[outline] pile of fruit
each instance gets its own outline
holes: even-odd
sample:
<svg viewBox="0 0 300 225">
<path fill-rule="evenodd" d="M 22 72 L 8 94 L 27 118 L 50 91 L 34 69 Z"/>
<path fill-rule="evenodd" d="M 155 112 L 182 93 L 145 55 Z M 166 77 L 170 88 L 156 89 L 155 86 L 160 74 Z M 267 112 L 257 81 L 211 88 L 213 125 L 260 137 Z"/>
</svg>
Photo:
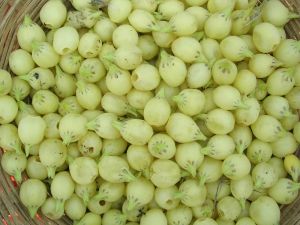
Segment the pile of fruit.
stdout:
<svg viewBox="0 0 300 225">
<path fill-rule="evenodd" d="M 17 31 L 17 38 L 20 49 L 12 51 L 9 57 L 9 71 L 0 70 L 0 146 L 4 151 L 1 160 L 2 168 L 20 183 L 20 199 L 33 218 L 39 209 L 48 218 L 56 220 L 65 215 L 79 225 L 280 225 L 280 204 L 291 204 L 298 197 L 300 168 L 300 160 L 294 155 L 300 143 L 300 125 L 298 113 L 300 106 L 300 41 L 286 38 L 284 27 L 290 19 L 299 18 L 298 14 L 290 12 L 279 0 L 263 1 L 249 0 L 70 0 L 72 8 L 67 7 L 62 0 L 48 0 L 39 13 L 43 28 L 26 16 Z"/>
</svg>

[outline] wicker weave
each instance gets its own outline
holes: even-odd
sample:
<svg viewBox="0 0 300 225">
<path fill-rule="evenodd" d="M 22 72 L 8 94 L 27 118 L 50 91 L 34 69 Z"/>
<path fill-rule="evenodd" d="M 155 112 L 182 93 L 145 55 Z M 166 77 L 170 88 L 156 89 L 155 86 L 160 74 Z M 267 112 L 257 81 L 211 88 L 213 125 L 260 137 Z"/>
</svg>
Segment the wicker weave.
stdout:
<svg viewBox="0 0 300 225">
<path fill-rule="evenodd" d="M 16 37 L 16 32 L 20 23 L 22 22 L 25 14 L 29 15 L 36 21 L 38 21 L 38 12 L 47 0 L 0 0 L 0 47 L 1 51 L 0 58 L 0 68 L 8 69 L 8 57 L 11 51 L 18 48 Z M 19 225 L 23 225 L 46 224 L 53 225 L 57 224 L 61 225 L 72 224 L 72 222 L 66 218 L 64 218 L 58 221 L 51 221 L 41 215 L 37 215 L 35 219 L 31 219 L 25 207 L 20 202 L 18 195 L 18 187 L 11 177 L 7 176 L 0 166 L 0 219 L 2 224 L 8 225 L 12 224 Z M 282 214 L 281 225 L 300 225 L 300 196 L 293 204 L 282 207 Z M 300 39 L 300 19 L 289 22 L 286 28 L 289 38 Z M 300 0 L 282 0 L 288 7 L 291 11 L 300 11 Z M 3 153 L 0 150 L 0 159 Z"/>
</svg>

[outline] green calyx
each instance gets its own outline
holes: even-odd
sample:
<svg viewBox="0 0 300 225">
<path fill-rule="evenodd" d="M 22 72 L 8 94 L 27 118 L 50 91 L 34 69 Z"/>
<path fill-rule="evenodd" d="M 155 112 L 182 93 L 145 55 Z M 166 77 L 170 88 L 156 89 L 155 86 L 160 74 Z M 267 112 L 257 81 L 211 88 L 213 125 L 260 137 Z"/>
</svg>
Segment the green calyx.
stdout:
<svg viewBox="0 0 300 225">
<path fill-rule="evenodd" d="M 153 148 L 154 152 L 158 154 L 161 154 L 163 150 L 167 147 L 166 144 L 162 143 L 156 143 L 154 147 Z"/>
<path fill-rule="evenodd" d="M 67 146 L 72 142 L 72 137 L 71 139 L 72 134 L 67 134 L 69 135 L 64 135 L 63 140 L 63 144 Z"/>
<path fill-rule="evenodd" d="M 31 18 L 28 14 L 26 14 L 23 21 L 23 25 L 27 26 L 33 24 L 33 22 Z"/>
<path fill-rule="evenodd" d="M 235 105 L 237 108 L 242 109 L 247 109 L 245 110 L 249 109 L 249 106 L 241 100 L 242 101 L 240 101 L 236 104 Z"/>
<path fill-rule="evenodd" d="M 87 83 L 82 80 L 78 80 L 76 84 L 77 88 L 81 91 L 85 90 L 87 85 Z"/>
<path fill-rule="evenodd" d="M 131 116 L 137 117 L 139 114 L 137 110 L 133 107 L 128 104 L 127 103 L 125 109 L 127 113 L 133 115 Z"/>
<path fill-rule="evenodd" d="M 279 67 L 283 65 L 283 63 L 275 58 L 274 58 L 272 62 L 271 67 L 274 68 L 274 69 Z"/>
<path fill-rule="evenodd" d="M 163 62 L 169 59 L 170 57 L 170 56 L 165 50 L 161 50 L 160 54 L 160 58 L 161 62 Z"/>
<path fill-rule="evenodd" d="M 192 34 L 192 37 L 199 41 L 205 38 L 205 33 L 202 31 L 198 32 L 194 32 L 196 33 Z"/>
<path fill-rule="evenodd" d="M 91 121 L 90 121 L 86 124 L 86 128 L 89 130 L 93 130 L 92 131 L 96 130 L 97 126 L 96 125 L 96 119 L 95 119 Z"/>
<path fill-rule="evenodd" d="M 190 174 L 191 175 L 193 176 L 191 177 L 196 177 L 197 173 L 197 169 L 195 165 L 193 163 L 189 163 L 186 165 L 186 169 Z"/>
<path fill-rule="evenodd" d="M 291 186 L 289 186 L 289 190 L 294 191 L 298 191 L 300 188 L 300 183 L 295 182 L 291 182 Z"/>
<path fill-rule="evenodd" d="M 207 180 L 207 176 L 205 174 L 201 174 L 203 175 L 200 175 L 199 180 L 199 185 L 203 186 L 203 184 L 204 186 Z"/>
<path fill-rule="evenodd" d="M 165 99 L 165 88 L 161 88 L 156 94 L 155 97 L 159 99 Z"/>
<path fill-rule="evenodd" d="M 181 104 L 183 101 L 183 99 L 181 95 L 175 95 L 177 96 L 173 96 L 172 99 L 173 101 L 179 104 Z"/>
<path fill-rule="evenodd" d="M 207 155 L 209 155 L 211 151 L 211 147 L 210 146 L 206 146 L 206 147 L 201 148 L 201 150 L 200 150 L 202 154 Z"/>
<path fill-rule="evenodd" d="M 56 73 L 56 75 L 61 76 L 63 76 L 65 74 L 60 67 L 61 66 L 56 65 L 55 69 Z"/>
<path fill-rule="evenodd" d="M 113 121 L 112 126 L 113 124 L 113 127 L 120 131 L 123 129 L 123 122 L 121 121 Z"/>
<path fill-rule="evenodd" d="M 32 49 L 33 53 L 35 51 L 39 51 L 40 47 L 42 46 L 42 42 L 41 42 L 34 40 L 31 44 Z"/>
<path fill-rule="evenodd" d="M 95 195 L 95 197 L 94 195 L 92 199 L 96 201 L 98 201 L 105 200 L 106 196 L 105 197 L 103 193 L 99 193 Z"/>
<path fill-rule="evenodd" d="M 195 136 L 195 140 L 203 141 L 207 140 L 207 137 L 199 130 L 201 129 L 199 129 Z"/>
<path fill-rule="evenodd" d="M 31 207 L 27 207 L 28 210 L 31 218 L 34 218 L 37 212 L 39 207 L 33 206 Z"/>
<path fill-rule="evenodd" d="M 227 18 L 231 17 L 231 15 L 233 11 L 235 3 L 234 2 L 232 3 L 228 6 L 222 11 L 221 12 L 217 12 L 217 14 L 224 15 L 225 15 L 226 19 Z"/>
<path fill-rule="evenodd" d="M 179 199 L 180 200 L 184 198 L 185 196 L 185 194 L 179 191 L 177 193 L 176 191 L 173 195 L 173 199 Z"/>
<path fill-rule="evenodd" d="M 157 32 L 166 33 L 170 33 L 174 31 L 174 30 L 171 25 L 172 24 L 160 25 L 156 22 L 158 21 L 153 21 L 153 23 L 148 25 L 150 26 L 150 27 L 152 31 Z"/>
<path fill-rule="evenodd" d="M 255 182 L 254 183 L 254 189 L 257 190 L 261 189 L 263 185 L 263 180 L 261 178 L 257 178 Z"/>
<path fill-rule="evenodd" d="M 136 199 L 130 198 L 127 200 L 127 206 L 126 210 L 129 212 L 139 207 L 138 203 L 134 200 Z"/>
<path fill-rule="evenodd" d="M 18 76 L 21 80 L 25 80 L 25 81 L 29 82 L 32 76 L 30 73 L 29 74 Z"/>
<path fill-rule="evenodd" d="M 245 149 L 245 145 L 244 144 L 239 142 L 240 143 L 236 143 L 236 150 L 239 154 L 243 154 L 243 153 Z"/>
<path fill-rule="evenodd" d="M 122 171 L 122 177 L 123 177 L 125 182 L 131 182 L 136 180 L 137 178 L 130 172 L 128 168 L 123 168 Z"/>
</svg>

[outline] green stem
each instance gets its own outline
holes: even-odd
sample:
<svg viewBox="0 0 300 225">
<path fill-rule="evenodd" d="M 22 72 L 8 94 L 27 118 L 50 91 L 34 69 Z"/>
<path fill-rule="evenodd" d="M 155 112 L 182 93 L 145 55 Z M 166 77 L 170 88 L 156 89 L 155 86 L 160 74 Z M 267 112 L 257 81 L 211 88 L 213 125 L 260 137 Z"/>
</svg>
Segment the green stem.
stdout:
<svg viewBox="0 0 300 225">
<path fill-rule="evenodd" d="M 84 202 L 85 206 L 87 206 L 90 200 L 90 197 L 88 192 L 86 191 L 85 191 L 82 197 L 82 198 Z"/>
<path fill-rule="evenodd" d="M 132 199 L 128 199 L 127 204 L 127 209 L 129 212 L 133 210 L 138 207 Z"/>
<path fill-rule="evenodd" d="M 79 72 L 79 75 L 82 77 L 90 77 L 88 76 L 92 75 L 91 71 L 87 70 L 89 69 L 81 68 Z"/>
<path fill-rule="evenodd" d="M 73 221 L 73 225 L 84 225 L 81 221 L 75 220 Z"/>
<path fill-rule="evenodd" d="M 97 11 L 93 12 L 90 16 L 92 17 L 90 18 L 97 19 L 99 20 L 101 17 L 102 15 L 103 17 L 102 12 L 103 11 Z"/>
<path fill-rule="evenodd" d="M 17 154 L 19 154 L 23 153 L 22 148 L 20 144 L 16 143 L 13 147 L 15 150 Z M 27 155 L 26 157 L 28 157 Z"/>
<path fill-rule="evenodd" d="M 201 176 L 200 174 L 199 181 L 199 185 L 203 186 L 204 185 L 205 185 L 207 179 L 208 178 L 204 175 Z"/>
<path fill-rule="evenodd" d="M 38 207 L 36 207 L 32 206 L 34 207 L 29 207 L 27 208 L 29 212 L 31 218 L 34 218 L 38 210 Z"/>
<path fill-rule="evenodd" d="M 93 195 L 93 200 L 98 201 L 105 200 L 105 195 L 104 197 L 103 193 L 100 193 L 96 194 L 94 197 Z"/>
<path fill-rule="evenodd" d="M 296 19 L 300 18 L 300 14 L 298 13 L 291 12 L 288 14 L 288 18 L 291 19 Z"/>
<path fill-rule="evenodd" d="M 150 177 L 150 168 L 145 168 L 144 170 L 143 168 L 142 175 L 147 179 L 151 178 Z"/>
<path fill-rule="evenodd" d="M 298 182 L 299 178 L 299 171 L 296 169 L 292 171 L 291 174 L 292 178 L 294 182 Z"/>
<path fill-rule="evenodd" d="M 32 50 L 36 50 L 40 48 L 41 42 L 34 40 L 31 44 Z"/>
<path fill-rule="evenodd" d="M 17 77 L 28 82 L 30 80 L 31 76 L 30 74 L 25 74 L 27 75 L 22 75 Z"/>
<path fill-rule="evenodd" d="M 242 210 L 246 209 L 245 208 L 246 203 L 246 199 L 239 199 L 239 202 L 241 206 Z"/>
<path fill-rule="evenodd" d="M 192 37 L 199 41 L 201 40 L 205 37 L 205 33 L 202 31 L 200 32 L 194 32 L 196 33 L 192 34 Z"/>
<path fill-rule="evenodd" d="M 245 149 L 243 144 L 236 143 L 236 149 L 238 153 L 239 154 L 243 154 L 243 153 Z"/>
<path fill-rule="evenodd" d="M 209 65 L 211 63 L 209 61 L 202 51 L 200 51 L 197 56 L 195 62 L 200 63 L 204 63 Z"/>
<path fill-rule="evenodd" d="M 172 99 L 173 101 L 180 104 L 182 101 L 182 97 L 179 95 L 175 95 L 177 96 L 173 96 Z"/>
<path fill-rule="evenodd" d="M 277 68 L 283 65 L 283 63 L 275 58 L 274 59 L 272 63 L 272 68 Z"/>
<path fill-rule="evenodd" d="M 255 183 L 254 181 L 254 189 L 257 190 L 261 189 L 262 185 L 262 183 L 263 183 L 261 179 L 257 179 Z"/>
<path fill-rule="evenodd" d="M 163 98 L 164 100 L 165 96 L 165 88 L 161 88 L 157 93 L 155 97 L 160 99 Z"/>
<path fill-rule="evenodd" d="M 284 129 L 280 130 L 280 132 L 278 134 L 278 138 L 281 138 L 286 136 L 288 132 L 285 130 Z"/>
<path fill-rule="evenodd" d="M 200 141 L 204 141 L 207 140 L 207 137 L 202 133 L 200 129 L 199 128 L 199 132 L 197 134 L 196 139 Z"/>
<path fill-rule="evenodd" d="M 246 104 L 241 100 L 237 105 L 238 108 L 241 109 L 247 109 L 245 110 L 249 109 L 249 106 Z"/>
<path fill-rule="evenodd" d="M 189 172 L 185 170 L 181 170 L 180 174 L 182 178 L 187 177 L 191 176 L 190 175 L 190 173 Z"/>
<path fill-rule="evenodd" d="M 288 110 L 283 113 L 283 117 L 288 118 L 293 118 L 294 116 L 294 114 L 290 111 Z"/>
<path fill-rule="evenodd" d="M 64 135 L 63 139 L 63 143 L 64 145 L 69 146 L 69 145 L 72 141 L 71 135 Z M 67 111 L 69 111 L 68 109 Z"/>
<path fill-rule="evenodd" d="M 57 200 L 55 206 L 55 212 L 63 212 L 64 210 L 65 200 Z"/>
<path fill-rule="evenodd" d="M 230 17 L 232 12 L 234 8 L 235 3 L 231 3 L 231 5 L 230 5 L 224 9 L 221 13 L 222 15 L 223 13 L 226 17 Z"/>
<path fill-rule="evenodd" d="M 17 183 L 20 183 L 18 184 L 22 183 L 22 175 L 21 171 L 15 171 L 14 176 L 15 179 Z"/>
<path fill-rule="evenodd" d="M 85 82 L 82 80 L 78 80 L 76 83 L 77 88 L 80 90 L 84 90 L 86 87 L 86 82 Z"/>
<path fill-rule="evenodd" d="M 193 176 L 191 177 L 196 177 L 197 173 L 197 169 L 194 165 L 189 163 L 187 166 L 186 170 Z"/>
<path fill-rule="evenodd" d="M 160 57 L 161 61 L 165 61 L 166 60 L 170 57 L 168 53 L 164 50 L 162 49 L 160 53 Z"/>
<path fill-rule="evenodd" d="M 92 132 L 95 128 L 95 119 L 90 121 L 84 126 L 89 130 L 92 130 Z"/>
<path fill-rule="evenodd" d="M 32 145 L 25 144 L 25 153 L 26 157 L 28 157 L 30 153 L 30 147 L 31 149 Z"/>
<path fill-rule="evenodd" d="M 48 174 L 48 178 L 49 178 L 53 179 L 55 176 L 56 168 L 54 167 L 47 167 Z"/>
<path fill-rule="evenodd" d="M 215 88 L 217 86 L 215 82 L 214 83 L 213 79 L 209 80 L 208 83 L 203 87 L 206 89 L 211 88 Z M 211 69 L 213 65 L 212 65 L 210 61 L 208 65 L 210 69 Z"/>
<path fill-rule="evenodd" d="M 56 75 L 60 75 L 64 74 L 61 68 L 60 68 L 57 64 L 55 68 L 56 72 Z"/>
</svg>

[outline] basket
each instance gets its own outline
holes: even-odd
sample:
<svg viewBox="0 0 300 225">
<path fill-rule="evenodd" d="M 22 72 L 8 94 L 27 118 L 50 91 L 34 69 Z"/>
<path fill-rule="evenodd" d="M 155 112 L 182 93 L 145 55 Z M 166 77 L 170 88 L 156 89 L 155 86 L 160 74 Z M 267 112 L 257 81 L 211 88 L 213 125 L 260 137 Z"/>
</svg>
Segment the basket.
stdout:
<svg viewBox="0 0 300 225">
<path fill-rule="evenodd" d="M 23 21 L 24 15 L 29 14 L 34 21 L 38 21 L 39 13 L 40 9 L 48 0 L 0 0 L 0 47 L 1 51 L 0 58 L 0 68 L 8 69 L 8 55 L 18 47 L 16 36 L 16 32 L 20 23 Z M 27 210 L 20 201 L 18 195 L 18 186 L 14 179 L 5 173 L 0 166 L 0 219 L 2 224 L 7 225 L 65 225 L 72 224 L 72 221 L 65 217 L 58 221 L 52 221 L 40 214 L 37 214 L 33 220 L 29 215 Z M 282 213 L 281 216 L 281 225 L 300 225 L 300 195 L 291 205 L 285 206 L 281 208 Z M 300 39 L 300 19 L 290 22 L 285 28 L 289 38 Z M 281 0 L 291 11 L 300 11 L 300 0 Z M 0 148 L 0 159 L 3 153 Z M 300 149 L 296 152 L 300 157 Z M 67 0 L 65 0 L 68 5 Z"/>
</svg>

